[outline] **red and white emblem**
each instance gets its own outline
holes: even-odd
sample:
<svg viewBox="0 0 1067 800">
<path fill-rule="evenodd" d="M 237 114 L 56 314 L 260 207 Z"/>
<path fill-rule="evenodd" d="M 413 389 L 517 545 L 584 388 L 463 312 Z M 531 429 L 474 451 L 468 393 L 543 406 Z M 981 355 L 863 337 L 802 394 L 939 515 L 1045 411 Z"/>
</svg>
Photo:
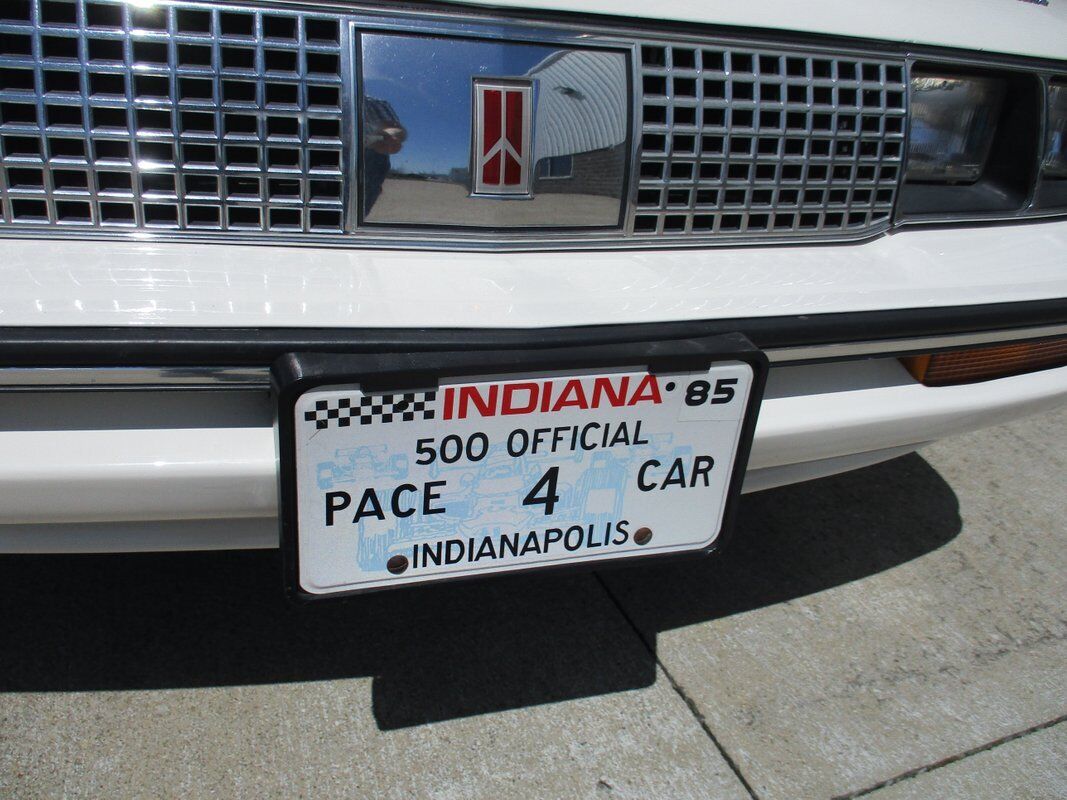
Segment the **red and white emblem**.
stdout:
<svg viewBox="0 0 1067 800">
<path fill-rule="evenodd" d="M 507 81 L 474 79 L 474 110 L 472 151 L 473 193 L 481 195 L 530 195 L 531 151 L 532 83 L 527 81 Z"/>
</svg>

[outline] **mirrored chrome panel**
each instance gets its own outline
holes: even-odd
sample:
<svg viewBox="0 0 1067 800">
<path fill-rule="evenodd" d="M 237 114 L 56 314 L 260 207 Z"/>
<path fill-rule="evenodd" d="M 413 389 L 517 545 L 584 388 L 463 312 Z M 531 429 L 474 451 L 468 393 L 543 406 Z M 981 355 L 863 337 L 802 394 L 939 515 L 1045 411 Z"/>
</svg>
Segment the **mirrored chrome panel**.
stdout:
<svg viewBox="0 0 1067 800">
<path fill-rule="evenodd" d="M 629 71 L 626 53 L 609 49 L 581 49 L 534 43 L 438 36 L 365 33 L 360 37 L 362 148 L 361 220 L 371 224 L 490 228 L 555 227 L 619 227 L 626 191 L 629 130 Z"/>
</svg>

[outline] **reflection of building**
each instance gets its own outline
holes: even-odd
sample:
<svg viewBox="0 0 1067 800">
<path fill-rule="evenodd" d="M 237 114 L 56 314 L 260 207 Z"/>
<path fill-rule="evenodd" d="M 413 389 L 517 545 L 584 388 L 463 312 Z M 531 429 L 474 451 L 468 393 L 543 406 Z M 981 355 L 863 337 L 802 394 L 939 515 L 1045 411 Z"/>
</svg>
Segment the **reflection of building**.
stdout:
<svg viewBox="0 0 1067 800">
<path fill-rule="evenodd" d="M 571 159 L 572 163 L 566 177 L 556 177 L 551 174 L 547 159 L 537 163 L 534 182 L 534 194 L 546 194 L 556 192 L 598 195 L 617 197 L 623 176 L 625 155 L 623 143 L 613 147 L 569 156 L 552 157 L 552 160 Z"/>
<path fill-rule="evenodd" d="M 627 89 L 625 73 L 599 53 L 584 51 L 570 51 L 554 54 L 531 69 L 526 75 L 538 81 L 535 98 L 534 175 L 534 194 L 560 192 L 617 196 L 622 180 L 626 157 L 625 150 L 627 117 L 618 110 L 627 108 Z"/>
<path fill-rule="evenodd" d="M 374 158 L 373 141 L 364 136 L 363 221 L 370 224 L 441 225 L 498 229 L 605 227 L 618 225 L 626 188 L 624 180 L 630 160 L 630 83 L 626 54 L 620 50 L 593 48 L 582 52 L 557 49 L 546 45 L 444 37 L 434 38 L 365 34 L 362 58 L 374 61 L 364 72 L 364 104 L 368 97 L 385 100 L 404 116 L 403 125 L 412 135 L 403 141 L 403 154 L 393 158 L 378 197 L 373 188 L 374 175 L 365 165 Z M 529 194 L 511 195 L 517 202 L 497 202 L 497 192 L 474 193 L 472 165 L 478 157 L 478 126 L 486 130 L 485 108 L 478 120 L 474 112 L 482 83 L 511 82 L 524 88 L 523 142 L 520 152 L 529 176 Z M 498 137 L 503 118 L 489 122 L 489 132 Z M 400 76 L 418 75 L 419 81 L 400 80 Z"/>
</svg>

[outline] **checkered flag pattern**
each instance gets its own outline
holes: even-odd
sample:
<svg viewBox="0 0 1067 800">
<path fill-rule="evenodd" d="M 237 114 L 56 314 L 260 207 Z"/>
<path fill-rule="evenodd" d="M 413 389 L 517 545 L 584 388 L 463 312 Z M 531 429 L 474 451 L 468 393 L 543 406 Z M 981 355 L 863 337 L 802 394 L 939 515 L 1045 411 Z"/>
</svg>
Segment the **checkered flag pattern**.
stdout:
<svg viewBox="0 0 1067 800">
<path fill-rule="evenodd" d="M 354 397 L 344 397 L 333 400 L 316 400 L 314 409 L 305 411 L 304 418 L 306 422 L 315 424 L 317 429 L 325 429 L 335 424 L 339 427 L 346 427 L 379 423 L 408 422 L 418 419 L 427 420 L 435 418 L 435 411 L 432 405 L 436 397 L 436 391 L 389 394 L 365 394 Z"/>
</svg>

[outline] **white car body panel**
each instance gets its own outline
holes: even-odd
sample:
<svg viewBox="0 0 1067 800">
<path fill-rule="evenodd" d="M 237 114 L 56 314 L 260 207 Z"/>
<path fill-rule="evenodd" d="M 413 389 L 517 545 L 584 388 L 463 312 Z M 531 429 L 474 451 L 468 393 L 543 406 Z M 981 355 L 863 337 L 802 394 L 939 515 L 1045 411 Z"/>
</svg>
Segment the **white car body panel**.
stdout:
<svg viewBox="0 0 1067 800">
<path fill-rule="evenodd" d="M 956 228 L 907 226 L 859 244 L 554 252 L 459 252 L 162 242 L 149 237 L 84 241 L 53 236 L 4 238 L 0 260 L 0 327 L 523 328 L 767 317 L 976 305 L 1067 298 L 1067 219 Z M 0 552 L 76 552 L 273 547 L 277 545 L 277 459 L 269 396 L 265 391 L 85 392 L 62 394 L 0 392 Z M 857 468 L 912 451 L 929 441 L 1067 403 L 1067 367 L 968 385 L 928 389 L 917 382 L 893 359 L 772 368 L 744 486 L 749 492 Z M 631 23 L 646 20 L 724 26 L 731 33 L 789 31 L 965 50 L 1067 60 L 1067 2 L 1012 0 L 900 0 L 858 3 L 853 0 L 758 0 L 746 3 L 692 0 L 656 5 L 629 0 L 494 0 L 483 7 L 602 14 Z"/>
<path fill-rule="evenodd" d="M 237 417 L 226 427 L 168 428 L 165 413 L 158 428 L 94 430 L 7 431 L 0 433 L 0 485 L 6 487 L 0 499 L 0 551 L 23 552 L 165 549 L 203 549 L 206 535 L 212 547 L 269 547 L 277 545 L 276 459 L 273 427 L 265 422 L 266 397 L 244 401 L 253 424 L 243 425 Z M 920 385 L 893 359 L 773 369 L 760 413 L 745 486 L 746 492 L 831 474 L 895 457 L 933 440 L 1053 407 L 1067 400 L 1067 367 L 964 386 L 930 388 Z M 108 404 L 108 397 L 69 396 L 74 404 Z M 233 402 L 220 392 L 220 403 Z"/>
<path fill-rule="evenodd" d="M 543 327 L 789 315 L 979 304 L 1067 297 L 1067 220 L 975 228 L 909 228 L 859 244 L 585 252 L 473 253 L 221 245 L 14 239 L 4 242 L 0 276 L 0 325 L 39 326 L 324 327 Z"/>
<path fill-rule="evenodd" d="M 473 3 L 498 8 L 532 9 L 611 15 L 632 20 L 664 20 L 757 29 L 792 31 L 1059 59 L 1067 59 L 1067 5 L 1060 0 L 1052 0 L 1046 4 L 1029 0 L 872 0 L 861 2 L 854 0 L 753 0 L 747 3 L 730 0 L 674 0 L 668 3 L 650 3 L 639 0 L 497 0 Z"/>
</svg>

